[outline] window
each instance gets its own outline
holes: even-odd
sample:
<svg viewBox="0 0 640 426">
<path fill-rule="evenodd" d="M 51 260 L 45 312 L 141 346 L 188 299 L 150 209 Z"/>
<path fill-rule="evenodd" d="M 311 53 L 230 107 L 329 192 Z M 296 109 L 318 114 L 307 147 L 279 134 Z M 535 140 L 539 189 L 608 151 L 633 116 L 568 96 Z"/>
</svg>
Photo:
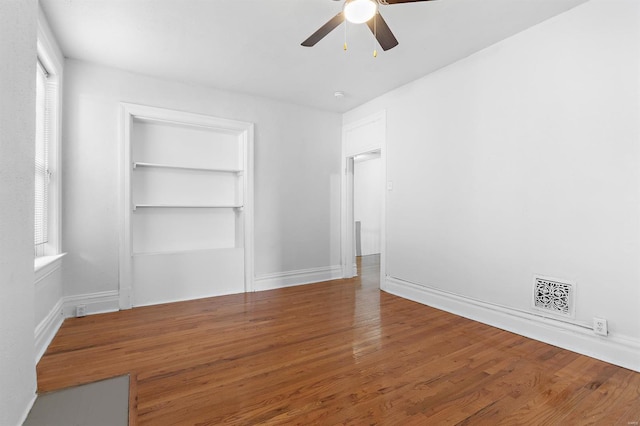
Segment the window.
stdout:
<svg viewBox="0 0 640 426">
<path fill-rule="evenodd" d="M 39 60 L 38 62 L 36 76 L 36 120 L 35 143 L 35 203 L 34 226 L 34 244 L 36 257 L 45 255 L 45 246 L 48 241 L 48 200 L 51 172 L 49 168 L 48 149 L 51 124 L 51 93 L 47 93 L 49 73 Z"/>
<path fill-rule="evenodd" d="M 39 20 L 38 27 L 36 75 L 35 137 L 34 240 L 35 270 L 37 271 L 60 258 L 60 178 L 59 169 L 60 97 L 63 58 L 46 23 Z"/>
</svg>

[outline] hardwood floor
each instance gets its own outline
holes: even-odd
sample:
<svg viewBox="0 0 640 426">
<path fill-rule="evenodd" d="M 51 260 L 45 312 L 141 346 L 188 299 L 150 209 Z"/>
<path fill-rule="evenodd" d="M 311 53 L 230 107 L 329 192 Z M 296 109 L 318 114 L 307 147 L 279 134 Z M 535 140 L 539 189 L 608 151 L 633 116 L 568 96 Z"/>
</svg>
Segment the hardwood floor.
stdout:
<svg viewBox="0 0 640 426">
<path fill-rule="evenodd" d="M 132 386 L 132 425 L 296 424 L 537 425 L 637 425 L 640 420 L 640 374 L 384 293 L 379 291 L 377 255 L 361 259 L 361 277 L 270 291 L 213 298 L 148 307 L 66 320 L 38 365 L 38 390 L 48 391 L 130 373 Z"/>
</svg>

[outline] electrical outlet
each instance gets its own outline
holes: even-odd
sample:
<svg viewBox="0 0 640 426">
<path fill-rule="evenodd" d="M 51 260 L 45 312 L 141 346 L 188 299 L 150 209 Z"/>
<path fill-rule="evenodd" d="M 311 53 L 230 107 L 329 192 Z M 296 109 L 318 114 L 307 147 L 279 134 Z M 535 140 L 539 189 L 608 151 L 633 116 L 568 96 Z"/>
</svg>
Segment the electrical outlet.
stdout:
<svg viewBox="0 0 640 426">
<path fill-rule="evenodd" d="M 76 308 L 76 317 L 82 317 L 86 316 L 86 305 L 77 305 Z"/>
<path fill-rule="evenodd" d="M 607 336 L 608 332 L 607 325 L 607 321 L 606 319 L 598 318 L 593 318 L 593 329 L 595 333 L 596 334 L 604 336 Z"/>
</svg>

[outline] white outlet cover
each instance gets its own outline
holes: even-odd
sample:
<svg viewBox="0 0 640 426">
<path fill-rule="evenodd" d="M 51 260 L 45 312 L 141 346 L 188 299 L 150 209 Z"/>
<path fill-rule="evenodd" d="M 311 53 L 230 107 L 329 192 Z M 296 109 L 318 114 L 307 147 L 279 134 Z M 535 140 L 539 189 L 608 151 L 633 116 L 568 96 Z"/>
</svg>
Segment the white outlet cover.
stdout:
<svg viewBox="0 0 640 426">
<path fill-rule="evenodd" d="M 606 319 L 597 318 L 593 318 L 593 328 L 594 332 L 598 335 L 607 336 L 608 332 L 607 321 Z"/>
</svg>

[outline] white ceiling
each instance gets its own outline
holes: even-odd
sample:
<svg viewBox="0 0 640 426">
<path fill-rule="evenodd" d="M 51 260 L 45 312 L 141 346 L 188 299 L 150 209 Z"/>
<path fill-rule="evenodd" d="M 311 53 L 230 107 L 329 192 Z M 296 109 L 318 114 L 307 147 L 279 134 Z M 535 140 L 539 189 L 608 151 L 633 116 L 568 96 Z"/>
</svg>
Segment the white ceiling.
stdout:
<svg viewBox="0 0 640 426">
<path fill-rule="evenodd" d="M 374 38 L 365 25 L 349 25 L 347 38 L 349 49 L 343 52 L 344 27 L 340 26 L 312 48 L 301 47 L 300 43 L 341 10 L 342 2 L 330 0 L 41 0 L 44 11 L 66 57 L 84 60 L 143 74 L 261 96 L 338 112 L 347 111 L 379 95 L 449 64 L 586 1 L 582 0 L 442 0 L 381 6 L 381 13 L 401 44 L 386 52 L 380 51 L 377 58 L 373 58 Z M 344 91 L 344 99 L 335 99 L 334 91 Z"/>
</svg>

